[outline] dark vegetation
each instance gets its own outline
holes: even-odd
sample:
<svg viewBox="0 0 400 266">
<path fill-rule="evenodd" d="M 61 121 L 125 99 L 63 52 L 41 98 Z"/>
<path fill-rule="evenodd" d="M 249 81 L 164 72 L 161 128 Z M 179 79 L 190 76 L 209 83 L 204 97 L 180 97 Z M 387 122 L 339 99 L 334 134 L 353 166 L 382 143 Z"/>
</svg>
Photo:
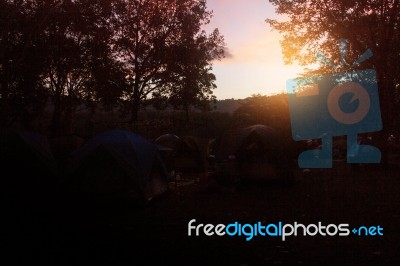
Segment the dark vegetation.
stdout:
<svg viewBox="0 0 400 266">
<path fill-rule="evenodd" d="M 382 160 L 387 161 L 387 152 L 390 148 L 386 141 L 391 135 L 399 130 L 399 123 L 398 110 L 400 106 L 399 87 L 400 68 L 395 64 L 400 58 L 400 33 L 399 29 L 400 15 L 400 4 L 398 0 L 369 1 L 350 1 L 340 0 L 318 1 L 291 1 L 269 0 L 276 8 L 276 13 L 286 15 L 287 20 L 283 21 L 271 19 L 266 19 L 268 23 L 276 30 L 284 34 L 281 44 L 285 62 L 298 62 L 305 66 L 314 63 L 317 55 L 324 54 L 326 64 L 316 69 L 308 69 L 303 75 L 308 75 L 350 71 L 365 69 L 376 69 L 383 124 L 384 125 L 379 137 L 382 142 L 381 147 L 384 151 Z M 371 49 L 373 56 L 368 60 L 360 64 L 354 64 L 357 60 L 367 49 Z M 349 49 L 342 55 L 337 43 L 341 38 L 348 40 Z"/>
<path fill-rule="evenodd" d="M 1 195 L 2 225 L 1 234 L 4 265 L 280 265 L 399 265 L 399 143 L 398 109 L 399 105 L 399 40 L 399 1 L 272 1 L 279 13 L 288 15 L 289 22 L 268 21 L 274 28 L 284 33 L 283 51 L 288 61 L 311 62 L 317 46 L 332 60 L 340 58 L 336 44 L 337 38 L 347 38 L 352 45 L 349 51 L 349 62 L 369 47 L 374 51 L 373 59 L 354 69 L 374 68 L 377 72 L 384 127 L 383 133 L 371 133 L 372 143 L 383 150 L 384 162 L 376 165 L 346 165 L 346 137 L 334 137 L 334 168 L 322 170 L 296 169 L 296 158 L 300 151 L 320 146 L 320 140 L 296 143 L 292 142 L 287 96 L 283 94 L 271 96 L 254 95 L 246 99 L 217 101 L 212 93 L 216 78 L 212 73 L 212 61 L 223 57 L 224 40 L 217 30 L 207 34 L 200 29 L 212 18 L 205 1 L 186 0 L 134 1 L 120 0 L 22 1 L 0 0 L 0 55 Z M 169 192 L 145 205 L 137 206 L 128 200 L 77 195 L 66 190 L 62 179 L 68 170 L 67 163 L 78 149 L 94 136 L 110 129 L 121 129 L 136 133 L 151 141 L 164 134 L 191 136 L 215 145 L 223 142 L 225 134 L 254 125 L 265 125 L 274 129 L 284 144 L 270 143 L 275 148 L 269 154 L 274 161 L 278 156 L 292 163 L 279 165 L 279 173 L 290 171 L 294 179 L 290 186 L 257 180 L 243 181 L 241 177 L 247 175 L 246 155 L 238 168 L 232 168 L 239 180 L 225 179 L 208 172 L 181 173 L 183 178 L 169 183 Z M 283 242 L 279 239 L 259 238 L 246 242 L 243 238 L 187 237 L 187 222 L 194 218 L 203 223 L 257 222 L 348 223 L 355 226 L 380 224 L 384 229 L 384 237 L 296 237 Z M 121 165 L 110 155 L 109 150 L 104 150 L 100 158 L 94 157 L 84 174 L 102 175 L 99 160 L 106 160 L 111 166 L 105 174 L 116 178 Z M 266 153 L 261 136 L 254 133 L 238 150 Z M 6 128 L 21 129 L 42 134 L 31 133 L 15 134 Z M 329 73 L 334 70 L 323 67 L 308 74 Z M 222 166 L 208 162 L 206 170 L 215 171 Z M 259 163 L 253 172 L 268 172 Z M 118 175 L 127 176 L 122 170 Z"/>
<path fill-rule="evenodd" d="M 224 41 L 217 29 L 208 34 L 201 29 L 211 19 L 211 12 L 207 9 L 205 1 L 184 0 L 142 1 L 127 1 L 123 0 L 107 1 L 90 0 L 70 1 L 44 1 L 1 1 L 0 64 L 0 95 L 1 125 L 22 127 L 26 129 L 36 129 L 35 125 L 46 113 L 50 113 L 50 119 L 44 126 L 53 135 L 71 133 L 71 123 L 76 119 L 75 114 L 83 108 L 93 113 L 99 105 L 109 111 L 118 108 L 127 123 L 138 121 L 138 114 L 142 106 L 150 103 L 162 111 L 166 103 L 186 112 L 186 120 L 191 105 L 203 110 L 209 109 L 209 102 L 216 98 L 211 94 L 215 86 L 215 76 L 211 73 L 213 60 L 221 59 L 224 55 L 223 51 Z"/>
</svg>

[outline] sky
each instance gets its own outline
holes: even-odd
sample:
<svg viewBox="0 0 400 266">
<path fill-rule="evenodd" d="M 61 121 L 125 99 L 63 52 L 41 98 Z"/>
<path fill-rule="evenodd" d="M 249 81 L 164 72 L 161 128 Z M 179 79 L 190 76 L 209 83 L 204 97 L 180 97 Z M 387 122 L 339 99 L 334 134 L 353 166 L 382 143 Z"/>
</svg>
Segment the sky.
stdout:
<svg viewBox="0 0 400 266">
<path fill-rule="evenodd" d="M 297 65 L 284 65 L 280 42 L 282 37 L 277 31 L 273 31 L 265 21 L 268 18 L 279 18 L 275 13 L 275 8 L 266 0 L 207 0 L 208 10 L 213 10 L 213 17 L 210 23 L 205 29 L 208 31 L 215 28 L 219 28 L 220 34 L 224 36 L 228 52 L 227 57 L 219 61 L 215 61 L 213 65 L 213 72 L 216 76 L 216 81 L 217 89 L 214 90 L 214 94 L 219 100 L 226 99 L 242 99 L 258 93 L 262 95 L 271 95 L 286 91 L 286 79 L 295 78 L 303 69 Z"/>
</svg>

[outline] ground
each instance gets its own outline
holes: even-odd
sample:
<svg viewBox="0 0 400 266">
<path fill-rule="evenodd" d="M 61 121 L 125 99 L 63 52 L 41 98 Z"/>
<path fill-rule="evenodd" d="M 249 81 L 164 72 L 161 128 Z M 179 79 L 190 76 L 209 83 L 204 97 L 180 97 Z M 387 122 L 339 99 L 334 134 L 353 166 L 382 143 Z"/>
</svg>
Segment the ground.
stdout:
<svg viewBox="0 0 400 266">
<path fill-rule="evenodd" d="M 13 251 L 10 263 L 2 265 L 175 265 L 183 264 L 188 265 L 400 265 L 400 192 L 400 181 L 397 167 L 383 169 L 371 165 L 356 167 L 337 165 L 332 169 L 304 171 L 296 170 L 296 182 L 290 186 L 284 186 L 263 182 L 242 184 L 235 189 L 227 189 L 216 187 L 207 188 L 200 184 L 192 182 L 180 182 L 178 187 L 171 183 L 171 191 L 143 208 L 124 203 L 100 206 L 87 204 L 61 203 L 52 210 L 45 210 L 37 213 L 33 212 L 24 217 L 23 228 L 15 228 L 9 235 L 5 247 Z M 188 221 L 196 219 L 198 223 L 228 224 L 237 221 L 244 223 L 268 222 L 299 223 L 309 224 L 321 222 L 326 225 L 332 223 L 347 223 L 351 226 L 371 225 L 384 227 L 384 236 L 357 237 L 352 234 L 347 237 L 339 237 L 303 236 L 291 237 L 284 241 L 277 237 L 256 237 L 247 242 L 244 237 L 187 236 Z"/>
</svg>

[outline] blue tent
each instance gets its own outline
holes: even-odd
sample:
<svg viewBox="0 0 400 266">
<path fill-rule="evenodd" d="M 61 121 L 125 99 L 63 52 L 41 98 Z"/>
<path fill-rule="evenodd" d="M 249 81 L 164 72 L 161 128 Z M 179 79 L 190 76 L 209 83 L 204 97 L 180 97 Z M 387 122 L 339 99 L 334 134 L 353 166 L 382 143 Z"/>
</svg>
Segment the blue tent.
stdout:
<svg viewBox="0 0 400 266">
<path fill-rule="evenodd" d="M 97 135 L 91 139 L 80 149 L 74 154 L 68 168 L 66 179 L 66 184 L 76 190 L 83 193 L 103 195 L 111 195 L 117 197 L 141 198 L 147 201 L 156 196 L 161 194 L 167 190 L 167 174 L 159 153 L 158 147 L 139 135 L 123 130 L 112 130 Z"/>
</svg>

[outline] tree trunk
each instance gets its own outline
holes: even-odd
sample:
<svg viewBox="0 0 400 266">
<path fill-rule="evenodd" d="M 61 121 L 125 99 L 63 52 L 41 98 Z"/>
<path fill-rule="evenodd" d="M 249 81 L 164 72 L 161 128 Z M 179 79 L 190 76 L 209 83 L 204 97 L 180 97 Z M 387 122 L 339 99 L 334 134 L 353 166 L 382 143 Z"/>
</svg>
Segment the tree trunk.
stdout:
<svg viewBox="0 0 400 266">
<path fill-rule="evenodd" d="M 132 100 L 131 117 L 130 122 L 133 123 L 138 121 L 138 115 L 140 108 L 140 102 L 134 99 L 135 100 Z"/>
<path fill-rule="evenodd" d="M 138 114 L 140 110 L 140 100 L 141 100 L 139 92 L 139 86 L 136 84 L 135 83 L 134 91 L 131 103 L 132 104 L 131 109 L 131 121 L 129 122 L 133 123 L 138 121 Z"/>
<path fill-rule="evenodd" d="M 1 89 L 0 94 L 1 92 L 0 105 L 0 125 L 8 125 L 9 115 L 8 95 L 8 84 L 6 80 L 5 81 L 5 77 L 1 85 Z"/>
<path fill-rule="evenodd" d="M 61 126 L 62 114 L 61 99 L 58 98 L 60 97 L 56 97 L 53 102 L 54 108 L 50 127 L 51 133 L 54 136 L 56 136 L 61 134 Z"/>
<path fill-rule="evenodd" d="M 387 169 L 388 163 L 389 154 L 388 138 L 393 127 L 393 119 L 395 119 L 396 115 L 394 111 L 393 97 L 394 93 L 392 81 L 388 75 L 387 68 L 383 66 L 378 73 L 378 87 L 380 98 L 380 104 L 382 120 L 383 127 L 381 132 L 379 134 L 379 139 L 382 158 L 381 162 L 386 170 Z"/>
<path fill-rule="evenodd" d="M 185 124 L 187 124 L 189 122 L 190 116 L 189 110 L 190 108 L 187 104 L 184 108 L 185 110 Z"/>
</svg>

